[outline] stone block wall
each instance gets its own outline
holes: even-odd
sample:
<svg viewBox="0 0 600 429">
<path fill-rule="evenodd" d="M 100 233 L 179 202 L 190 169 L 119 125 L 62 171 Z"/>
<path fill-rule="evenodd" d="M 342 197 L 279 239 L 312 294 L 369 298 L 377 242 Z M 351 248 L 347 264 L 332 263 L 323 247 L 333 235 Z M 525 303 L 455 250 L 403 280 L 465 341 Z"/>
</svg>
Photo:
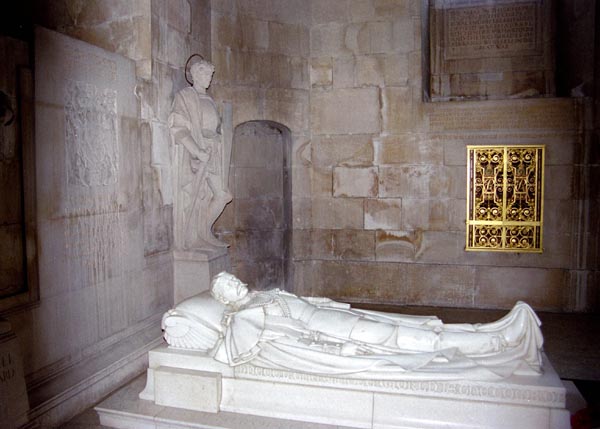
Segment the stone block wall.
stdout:
<svg viewBox="0 0 600 429">
<path fill-rule="evenodd" d="M 71 36 L 107 50 L 121 54 L 135 61 L 138 75 L 145 78 L 149 78 L 151 74 L 151 62 L 152 48 L 150 36 L 150 30 L 151 0 L 118 0 L 109 3 L 105 0 L 89 0 L 84 2 L 76 0 L 58 0 L 56 1 L 41 1 L 36 3 L 35 18 L 36 24 L 55 29 L 60 32 Z"/>
<path fill-rule="evenodd" d="M 308 8 L 305 1 L 230 1 L 212 3 L 212 51 L 217 70 L 212 90 L 216 98 L 233 103 L 234 126 L 250 120 L 271 119 L 290 128 L 292 135 L 293 282 L 286 286 L 304 295 L 325 295 L 346 301 L 490 308 L 507 308 L 520 298 L 543 310 L 582 310 L 594 307 L 589 290 L 595 290 L 593 275 L 584 261 L 591 255 L 584 244 L 590 220 L 583 214 L 585 203 L 580 194 L 584 188 L 581 173 L 585 103 L 564 99 L 550 99 L 439 103 L 424 103 L 422 84 L 427 68 L 424 16 L 428 7 L 419 0 L 313 0 Z M 545 232 L 545 253 L 538 255 L 465 252 L 466 184 L 466 146 L 476 144 L 521 144 L 547 144 Z"/>
<path fill-rule="evenodd" d="M 589 184 L 583 188 L 590 191 L 584 199 L 589 205 L 587 212 L 589 228 L 583 241 L 586 245 L 585 257 L 582 266 L 588 269 L 581 274 L 587 279 L 589 286 L 585 294 L 588 304 L 586 310 L 597 310 L 600 306 L 600 292 L 598 286 L 600 282 L 600 222 L 597 221 L 600 217 L 600 170 L 600 83 L 600 37 L 595 37 L 593 52 L 593 79 L 588 78 L 585 82 L 594 81 L 594 90 L 591 100 L 591 109 L 592 113 L 590 123 L 587 128 L 592 130 L 586 133 L 586 156 L 585 168 L 582 169 Z M 600 18 L 600 4 L 592 2 L 595 7 L 593 23 L 597 28 Z M 580 15 L 584 23 L 578 27 L 580 34 L 586 34 L 581 29 L 586 28 L 589 20 Z"/>
<path fill-rule="evenodd" d="M 233 127 L 251 120 L 270 120 L 284 125 L 290 129 L 293 135 L 307 134 L 308 126 L 308 79 L 307 66 L 309 34 L 307 25 L 308 11 L 305 2 L 297 0 L 283 1 L 212 1 L 212 59 L 216 69 L 211 89 L 214 98 L 219 101 L 230 101 L 233 106 Z"/>
<path fill-rule="evenodd" d="M 304 295 L 324 295 L 344 301 L 485 308 L 509 308 L 518 300 L 526 300 L 539 310 L 582 310 L 590 306 L 585 290 L 595 287 L 592 279 L 584 279 L 577 259 L 588 251 L 578 250 L 586 238 L 581 228 L 585 222 L 577 195 L 582 186 L 578 181 L 577 165 L 581 162 L 583 103 L 567 99 L 552 99 L 433 103 L 422 101 L 422 6 L 420 1 L 357 0 L 341 1 L 317 1 L 312 2 L 310 36 L 310 144 L 304 153 L 311 154 L 307 163 L 310 179 L 310 221 L 294 224 L 295 292 Z M 537 255 L 465 251 L 466 189 L 466 146 L 476 144 L 521 144 L 547 144 L 544 253 Z"/>
<path fill-rule="evenodd" d="M 252 282 L 259 288 L 282 287 L 281 280 L 288 276 L 287 247 L 291 247 L 291 225 L 308 224 L 311 215 L 310 200 L 309 135 L 309 76 L 308 69 L 310 6 L 303 0 L 229 1 L 212 1 L 212 58 L 216 68 L 212 84 L 209 90 L 218 103 L 232 103 L 233 125 L 236 130 L 233 146 L 234 167 L 230 172 L 230 186 L 235 198 L 225 209 L 215 228 L 230 245 L 233 272 Z M 241 127 L 250 121 L 266 121 L 264 126 L 286 131 L 277 141 L 283 154 L 283 166 L 280 156 L 277 165 L 264 165 L 279 151 L 267 150 L 272 144 L 267 136 L 253 145 L 261 150 L 257 154 L 247 150 L 237 153 Z M 247 187 L 252 183 L 242 183 L 244 170 L 236 167 L 257 164 L 256 156 L 265 168 L 265 174 L 258 173 L 253 180 L 263 180 L 277 169 L 279 175 L 286 175 L 288 179 L 277 182 L 277 193 L 287 182 L 293 189 L 285 191 L 283 206 L 279 200 L 274 208 L 270 206 L 276 201 L 268 194 L 275 182 L 253 187 L 249 196 Z M 283 252 L 283 269 L 274 254 Z M 273 225 L 273 231 L 268 235 L 264 225 Z M 285 212 L 290 205 L 292 209 L 290 222 Z M 253 250 L 257 245 L 262 247 L 261 253 Z"/>
</svg>

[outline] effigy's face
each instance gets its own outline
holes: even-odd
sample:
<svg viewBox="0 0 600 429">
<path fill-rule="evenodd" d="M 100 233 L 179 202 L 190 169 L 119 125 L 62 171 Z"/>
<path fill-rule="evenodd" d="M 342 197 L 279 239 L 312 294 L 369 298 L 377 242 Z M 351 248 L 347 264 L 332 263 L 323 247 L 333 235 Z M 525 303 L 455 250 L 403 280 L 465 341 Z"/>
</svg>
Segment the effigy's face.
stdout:
<svg viewBox="0 0 600 429">
<path fill-rule="evenodd" d="M 246 297 L 248 291 L 247 284 L 244 283 L 236 277 L 232 275 L 223 280 L 223 284 L 221 290 L 221 294 L 226 301 L 230 302 L 236 302 Z"/>
</svg>

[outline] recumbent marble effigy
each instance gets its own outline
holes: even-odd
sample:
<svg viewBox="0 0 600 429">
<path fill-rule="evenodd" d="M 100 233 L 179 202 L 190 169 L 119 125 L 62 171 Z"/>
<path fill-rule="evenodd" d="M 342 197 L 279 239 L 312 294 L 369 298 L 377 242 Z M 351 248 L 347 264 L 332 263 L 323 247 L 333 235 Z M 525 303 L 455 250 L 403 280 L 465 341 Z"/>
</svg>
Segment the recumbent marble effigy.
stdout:
<svg viewBox="0 0 600 429">
<path fill-rule="evenodd" d="M 248 292 L 247 286 L 234 276 L 225 271 L 213 278 L 210 296 L 199 296 L 183 303 L 166 313 L 163 319 L 164 338 L 171 347 L 198 350 L 229 366 L 251 363 L 259 367 L 291 370 L 323 375 L 342 375 L 351 374 L 355 377 L 405 378 L 410 372 L 420 379 L 431 377 L 443 378 L 499 379 L 515 373 L 537 375 L 540 371 L 542 338 L 539 320 L 529 306 L 520 301 L 506 317 L 492 323 L 475 325 L 463 324 L 445 324 L 436 317 L 418 317 L 353 309 L 348 305 L 325 298 L 300 297 L 278 289 L 267 291 Z"/>
<path fill-rule="evenodd" d="M 477 427 L 502 427 L 523 423 L 528 427 L 568 427 L 564 388 L 542 353 L 543 339 L 538 318 L 527 304 L 520 302 L 504 317 L 492 323 L 478 324 L 446 324 L 435 316 L 416 316 L 361 310 L 327 298 L 301 297 L 279 289 L 249 292 L 246 284 L 226 271 L 213 277 L 210 290 L 185 300 L 163 316 L 162 325 L 167 346 L 151 351 L 147 385 L 139 398 L 154 400 L 157 404 L 210 412 L 228 411 L 358 427 L 434 427 L 441 422 L 460 428 L 467 420 Z"/>
</svg>

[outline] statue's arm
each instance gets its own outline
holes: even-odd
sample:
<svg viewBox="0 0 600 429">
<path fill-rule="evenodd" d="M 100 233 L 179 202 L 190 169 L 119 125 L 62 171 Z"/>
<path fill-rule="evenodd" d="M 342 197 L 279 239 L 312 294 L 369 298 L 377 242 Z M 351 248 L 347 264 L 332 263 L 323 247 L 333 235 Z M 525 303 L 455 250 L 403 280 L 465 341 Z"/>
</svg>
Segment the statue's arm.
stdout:
<svg viewBox="0 0 600 429">
<path fill-rule="evenodd" d="M 198 159 L 203 162 L 207 162 L 210 157 L 211 148 L 201 149 L 189 132 L 185 133 L 181 133 L 178 138 L 178 134 L 175 134 L 175 138 L 177 142 L 183 145 L 188 151 L 194 159 Z"/>
</svg>

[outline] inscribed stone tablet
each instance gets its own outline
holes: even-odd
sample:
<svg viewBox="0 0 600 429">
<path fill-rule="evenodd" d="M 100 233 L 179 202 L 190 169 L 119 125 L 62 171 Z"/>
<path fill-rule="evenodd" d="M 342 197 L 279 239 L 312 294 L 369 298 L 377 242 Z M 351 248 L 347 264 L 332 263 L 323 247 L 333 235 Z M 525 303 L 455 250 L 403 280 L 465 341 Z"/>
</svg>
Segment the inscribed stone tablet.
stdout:
<svg viewBox="0 0 600 429">
<path fill-rule="evenodd" d="M 551 33 L 552 12 L 550 1 L 544 0 L 436 0 L 430 9 L 430 91 L 432 101 L 464 99 L 488 99 L 529 97 L 554 94 L 554 57 Z"/>
<path fill-rule="evenodd" d="M 540 14 L 540 7 L 535 1 L 526 3 L 504 4 L 489 6 L 481 6 L 449 9 L 445 14 L 446 22 L 445 42 L 446 50 L 445 59 L 481 58 L 503 56 L 541 54 L 540 35 L 541 28 L 539 24 Z"/>
</svg>

